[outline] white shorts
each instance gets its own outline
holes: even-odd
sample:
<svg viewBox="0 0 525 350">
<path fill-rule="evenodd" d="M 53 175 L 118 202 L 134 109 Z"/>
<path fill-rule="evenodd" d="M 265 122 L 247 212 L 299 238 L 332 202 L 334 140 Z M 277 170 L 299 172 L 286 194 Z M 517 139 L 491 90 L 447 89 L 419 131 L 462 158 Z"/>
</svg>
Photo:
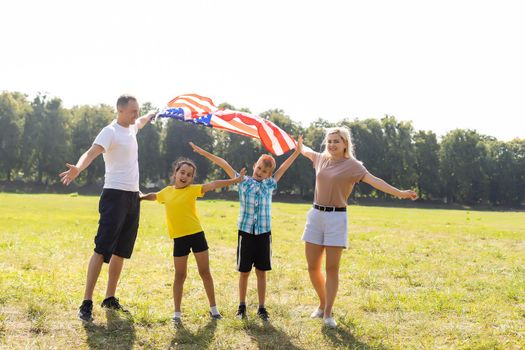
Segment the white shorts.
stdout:
<svg viewBox="0 0 525 350">
<path fill-rule="evenodd" d="M 302 239 L 303 241 L 324 246 L 334 246 L 347 248 L 348 244 L 348 221 L 347 212 L 327 212 L 312 208 L 308 211 L 306 223 Z"/>
</svg>

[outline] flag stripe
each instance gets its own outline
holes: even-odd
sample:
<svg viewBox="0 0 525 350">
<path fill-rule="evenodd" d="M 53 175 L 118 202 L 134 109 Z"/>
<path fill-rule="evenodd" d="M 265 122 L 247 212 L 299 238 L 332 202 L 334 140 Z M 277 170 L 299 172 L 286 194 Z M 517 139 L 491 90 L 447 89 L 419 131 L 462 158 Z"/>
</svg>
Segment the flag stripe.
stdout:
<svg viewBox="0 0 525 350">
<path fill-rule="evenodd" d="M 295 147 L 295 143 L 287 133 L 283 131 L 272 122 L 255 115 L 251 115 L 246 113 L 228 110 L 223 111 L 218 111 L 214 114 L 228 121 L 237 118 L 247 125 L 252 125 L 257 127 L 258 135 L 265 147 L 273 153 L 279 155 L 287 152 Z"/>
<path fill-rule="evenodd" d="M 191 113 L 192 117 L 197 117 L 214 112 L 217 108 L 214 104 L 212 100 L 209 98 L 194 94 L 186 94 L 178 96 L 173 99 L 168 103 L 168 107 L 178 107 L 188 109 Z"/>
<path fill-rule="evenodd" d="M 181 104 L 185 104 L 189 107 L 194 109 L 195 111 L 199 110 L 204 111 L 207 113 L 211 113 L 212 111 L 209 106 L 204 105 L 193 99 L 185 97 L 182 97 L 176 102 Z"/>
<path fill-rule="evenodd" d="M 279 128 L 272 122 L 268 120 L 266 120 L 267 125 L 272 129 L 272 131 L 280 145 L 282 149 L 286 149 L 289 150 L 295 148 L 296 143 L 295 142 L 288 134 L 284 132 Z"/>
<path fill-rule="evenodd" d="M 221 127 L 227 129 L 227 130 L 232 129 L 236 131 L 242 132 L 252 137 L 258 138 L 258 134 L 256 126 L 252 126 L 246 125 L 238 121 L 234 120 L 229 121 L 225 120 L 220 117 L 216 116 L 211 120 Z"/>
<path fill-rule="evenodd" d="M 241 130 L 242 129 L 232 128 L 228 127 L 224 125 L 224 121 L 217 117 L 213 117 L 211 121 L 213 127 L 222 130 L 228 131 L 234 133 L 252 138 L 257 138 L 258 140 L 258 134 L 251 133 L 247 133 Z"/>
</svg>

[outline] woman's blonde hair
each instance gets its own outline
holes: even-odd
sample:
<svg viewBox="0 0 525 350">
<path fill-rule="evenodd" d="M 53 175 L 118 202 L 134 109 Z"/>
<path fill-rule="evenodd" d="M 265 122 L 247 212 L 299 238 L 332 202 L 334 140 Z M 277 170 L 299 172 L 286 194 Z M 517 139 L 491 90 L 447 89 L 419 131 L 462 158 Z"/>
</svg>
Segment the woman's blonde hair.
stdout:
<svg viewBox="0 0 525 350">
<path fill-rule="evenodd" d="M 324 153 L 326 154 L 328 153 L 327 146 L 327 140 L 329 135 L 334 134 L 338 134 L 342 139 L 345 145 L 344 156 L 346 158 L 355 158 L 353 145 L 350 132 L 348 128 L 344 127 L 333 127 L 328 129 L 327 127 L 325 137 L 323 141 L 324 149 Z"/>
</svg>

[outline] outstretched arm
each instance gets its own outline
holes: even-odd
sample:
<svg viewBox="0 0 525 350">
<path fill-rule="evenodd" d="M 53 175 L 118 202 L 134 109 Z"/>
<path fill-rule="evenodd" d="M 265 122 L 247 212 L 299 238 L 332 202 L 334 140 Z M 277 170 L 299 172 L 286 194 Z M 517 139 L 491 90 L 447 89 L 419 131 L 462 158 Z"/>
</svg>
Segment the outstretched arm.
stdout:
<svg viewBox="0 0 525 350">
<path fill-rule="evenodd" d="M 150 112 L 149 112 L 143 116 L 137 119 L 135 123 L 137 126 L 137 127 L 139 130 L 143 128 L 147 123 L 152 121 L 155 117 L 156 116 L 156 112 L 152 112 L 154 111 Z"/>
<path fill-rule="evenodd" d="M 157 193 L 155 192 L 144 194 L 141 191 L 139 194 L 139 199 L 142 200 L 155 201 L 157 197 Z"/>
<path fill-rule="evenodd" d="M 297 145 L 296 146 L 295 150 L 292 155 L 289 156 L 283 163 L 275 173 L 274 176 L 275 181 L 278 182 L 280 179 L 302 151 L 302 143 L 303 141 L 302 136 L 299 136 Z"/>
<path fill-rule="evenodd" d="M 212 190 L 228 186 L 244 181 L 244 178 L 246 171 L 244 167 L 240 172 L 238 177 L 233 178 L 225 180 L 218 180 L 207 183 L 202 186 L 202 193 L 205 193 Z"/>
<path fill-rule="evenodd" d="M 416 200 L 417 198 L 417 193 L 411 190 L 400 190 L 392 186 L 383 180 L 369 173 L 368 173 L 363 177 L 362 181 L 385 193 L 398 197 L 398 198 Z"/>
<path fill-rule="evenodd" d="M 301 152 L 302 155 L 306 157 L 312 161 L 313 161 L 314 156 L 316 152 L 309 147 L 303 145 Z"/>
<path fill-rule="evenodd" d="M 79 159 L 76 165 L 66 163 L 68 170 L 63 172 L 59 174 L 60 180 L 64 185 L 68 185 L 77 178 L 81 171 L 82 171 L 90 165 L 92 161 L 102 153 L 103 153 L 104 149 L 103 147 L 97 144 L 93 144 Z"/>
<path fill-rule="evenodd" d="M 230 178 L 234 179 L 235 177 L 235 171 L 231 165 L 222 158 L 214 155 L 212 153 L 208 152 L 193 143 L 193 142 L 189 142 L 190 145 L 196 153 L 200 154 L 200 155 L 205 157 L 221 167 L 227 174 Z"/>
</svg>

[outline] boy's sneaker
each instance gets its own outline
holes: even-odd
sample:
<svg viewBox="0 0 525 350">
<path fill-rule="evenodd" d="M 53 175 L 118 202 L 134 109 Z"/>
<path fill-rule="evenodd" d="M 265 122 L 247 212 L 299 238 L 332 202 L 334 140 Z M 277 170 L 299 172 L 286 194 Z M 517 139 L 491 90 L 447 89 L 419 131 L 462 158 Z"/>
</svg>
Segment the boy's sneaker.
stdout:
<svg viewBox="0 0 525 350">
<path fill-rule="evenodd" d="M 178 316 L 173 316 L 172 320 L 175 326 L 177 327 L 182 325 L 182 318 Z"/>
<path fill-rule="evenodd" d="M 105 299 L 104 300 L 101 305 L 102 308 L 106 308 L 118 311 L 123 311 L 121 312 L 129 313 L 129 311 L 123 308 L 119 302 L 119 299 L 113 296 Z"/>
<path fill-rule="evenodd" d="M 257 312 L 257 316 L 263 320 L 263 321 L 267 321 L 270 317 L 267 311 L 264 307 L 260 307 Z"/>
<path fill-rule="evenodd" d="M 313 312 L 311 313 L 310 317 L 313 318 L 323 318 L 324 314 L 324 310 L 318 308 Z"/>
<path fill-rule="evenodd" d="M 236 319 L 246 319 L 246 305 L 239 305 L 238 309 L 235 316 Z"/>
<path fill-rule="evenodd" d="M 87 322 L 91 322 L 93 319 L 92 314 L 93 304 L 92 300 L 84 300 L 82 304 L 79 309 L 78 317 L 83 321 Z"/>
<path fill-rule="evenodd" d="M 329 317 L 324 319 L 324 323 L 326 327 L 331 328 L 333 329 L 337 327 L 337 324 L 334 318 L 333 317 Z"/>
<path fill-rule="evenodd" d="M 216 314 L 215 315 L 210 312 L 209 313 L 209 314 L 212 320 L 221 320 L 223 318 L 221 314 L 220 313 Z"/>
</svg>

